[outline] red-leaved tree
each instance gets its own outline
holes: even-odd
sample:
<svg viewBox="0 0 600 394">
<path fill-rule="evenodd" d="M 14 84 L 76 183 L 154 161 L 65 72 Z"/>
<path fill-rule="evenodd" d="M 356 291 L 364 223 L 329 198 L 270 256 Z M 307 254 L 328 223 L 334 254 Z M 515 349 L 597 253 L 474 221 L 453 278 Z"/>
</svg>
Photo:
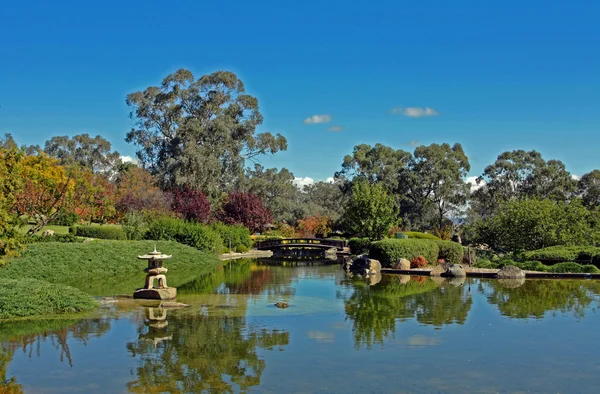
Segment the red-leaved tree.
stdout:
<svg viewBox="0 0 600 394">
<path fill-rule="evenodd" d="M 260 198 L 256 195 L 251 193 L 238 192 L 229 194 L 227 201 L 222 207 L 219 217 L 222 222 L 229 224 L 242 224 L 253 232 L 260 231 L 272 220 L 272 215 L 270 211 L 264 207 Z"/>
<path fill-rule="evenodd" d="M 175 189 L 172 192 L 172 210 L 177 213 L 187 220 L 193 220 L 200 223 L 207 223 L 210 218 L 211 206 L 207 197 L 201 192 L 197 190 L 193 190 L 186 185 Z"/>
</svg>

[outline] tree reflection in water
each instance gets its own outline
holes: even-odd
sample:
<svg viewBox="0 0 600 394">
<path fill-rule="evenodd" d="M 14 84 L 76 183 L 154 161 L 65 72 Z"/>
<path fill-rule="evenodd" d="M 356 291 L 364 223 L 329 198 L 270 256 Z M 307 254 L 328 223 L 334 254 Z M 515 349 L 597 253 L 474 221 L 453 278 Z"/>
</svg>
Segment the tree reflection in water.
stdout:
<svg viewBox="0 0 600 394">
<path fill-rule="evenodd" d="M 71 337 L 85 344 L 89 338 L 102 336 L 110 330 L 110 317 L 80 320 L 69 319 L 27 320 L 15 322 L 8 322 L 0 323 L 0 393 L 23 393 L 22 387 L 17 382 L 15 378 L 7 379 L 6 375 L 7 367 L 11 360 L 15 351 L 20 350 L 32 357 L 33 355 L 40 356 L 42 342 L 49 341 L 60 354 L 60 362 L 66 361 L 73 367 L 73 361 L 68 341 Z"/>
<path fill-rule="evenodd" d="M 257 350 L 287 345 L 289 341 L 289 333 L 276 330 L 270 330 L 248 327 L 246 319 L 241 311 L 230 311 L 231 315 L 211 316 L 181 311 L 177 313 L 170 312 L 168 323 L 160 319 L 148 320 L 138 328 L 139 338 L 136 342 L 129 343 L 127 347 L 132 355 L 139 358 L 139 365 L 135 372 L 137 379 L 127 384 L 129 391 L 143 393 L 174 392 L 232 392 L 246 389 L 260 384 L 260 378 L 265 366 L 265 361 L 258 356 Z M 161 316 L 168 311 L 157 307 L 162 311 L 154 311 L 154 316 Z"/>
<path fill-rule="evenodd" d="M 584 309 L 593 302 L 597 294 L 600 294 L 600 281 L 585 280 L 527 279 L 520 286 L 493 280 L 480 282 L 479 291 L 486 295 L 489 303 L 497 305 L 502 315 L 514 318 L 535 318 L 540 319 L 544 317 L 545 313 L 550 311 L 571 312 L 578 318 L 584 318 Z"/>
<path fill-rule="evenodd" d="M 420 323 L 433 325 L 437 327 L 450 324 L 463 324 L 470 310 L 472 302 L 468 289 L 459 282 L 452 282 L 439 278 L 439 284 L 429 278 L 422 280 L 422 276 L 416 280 L 404 275 L 384 275 L 380 283 L 375 286 L 368 286 L 363 280 L 353 280 L 354 293 L 345 301 L 346 316 L 353 322 L 353 331 L 356 348 L 363 346 L 370 348 L 375 344 L 383 345 L 385 340 L 395 337 L 397 320 L 415 319 Z"/>
</svg>

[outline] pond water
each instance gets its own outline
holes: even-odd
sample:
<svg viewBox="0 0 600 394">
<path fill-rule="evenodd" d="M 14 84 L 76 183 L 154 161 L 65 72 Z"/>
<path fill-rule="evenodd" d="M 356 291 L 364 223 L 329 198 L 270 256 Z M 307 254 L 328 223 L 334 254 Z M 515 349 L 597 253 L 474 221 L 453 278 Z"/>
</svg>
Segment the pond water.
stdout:
<svg viewBox="0 0 600 394">
<path fill-rule="evenodd" d="M 104 305 L 96 314 L 79 320 L 38 320 L 0 325 L 0 392 L 96 392 L 100 393 L 209 392 L 324 393 L 391 392 L 597 392 L 596 379 L 600 372 L 600 343 L 596 337 L 600 323 L 598 308 L 600 281 L 530 280 L 525 282 L 481 280 L 456 281 L 385 274 L 376 285 L 359 278 L 347 278 L 338 265 L 265 265 L 255 261 L 234 262 L 180 287 L 177 301 L 192 305 L 183 309 L 160 308 L 156 303 L 144 303 L 129 299 Z M 273 305 L 280 300 L 291 304 L 284 310 Z"/>
</svg>

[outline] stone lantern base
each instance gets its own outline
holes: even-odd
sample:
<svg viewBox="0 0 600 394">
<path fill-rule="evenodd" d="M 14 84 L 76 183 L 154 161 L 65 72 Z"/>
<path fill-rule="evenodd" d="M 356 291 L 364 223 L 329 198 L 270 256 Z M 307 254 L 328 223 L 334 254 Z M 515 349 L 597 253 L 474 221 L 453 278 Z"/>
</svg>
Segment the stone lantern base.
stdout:
<svg viewBox="0 0 600 394">
<path fill-rule="evenodd" d="M 133 298 L 142 299 L 148 299 L 167 300 L 176 298 L 177 289 L 173 287 L 166 287 L 164 288 L 156 288 L 146 289 L 144 288 L 138 289 L 133 293 Z"/>
</svg>

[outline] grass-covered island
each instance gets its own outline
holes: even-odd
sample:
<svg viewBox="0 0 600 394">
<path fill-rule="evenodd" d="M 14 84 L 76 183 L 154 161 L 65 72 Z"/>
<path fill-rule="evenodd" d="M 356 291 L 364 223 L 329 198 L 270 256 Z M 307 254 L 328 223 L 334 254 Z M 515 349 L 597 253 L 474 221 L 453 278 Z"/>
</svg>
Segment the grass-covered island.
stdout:
<svg viewBox="0 0 600 394">
<path fill-rule="evenodd" d="M 0 268 L 0 319 L 84 311 L 92 309 L 98 304 L 92 296 L 121 295 L 130 295 L 136 288 L 143 286 L 145 264 L 137 259 L 137 255 L 145 254 L 156 246 L 158 250 L 174 256 L 166 264 L 169 270 L 169 284 L 176 287 L 212 270 L 220 264 L 215 254 L 203 252 L 195 248 L 172 241 L 110 241 L 99 240 L 88 243 L 64 243 L 52 242 L 36 243 L 28 245 L 21 256 L 10 259 L 6 265 Z"/>
</svg>

